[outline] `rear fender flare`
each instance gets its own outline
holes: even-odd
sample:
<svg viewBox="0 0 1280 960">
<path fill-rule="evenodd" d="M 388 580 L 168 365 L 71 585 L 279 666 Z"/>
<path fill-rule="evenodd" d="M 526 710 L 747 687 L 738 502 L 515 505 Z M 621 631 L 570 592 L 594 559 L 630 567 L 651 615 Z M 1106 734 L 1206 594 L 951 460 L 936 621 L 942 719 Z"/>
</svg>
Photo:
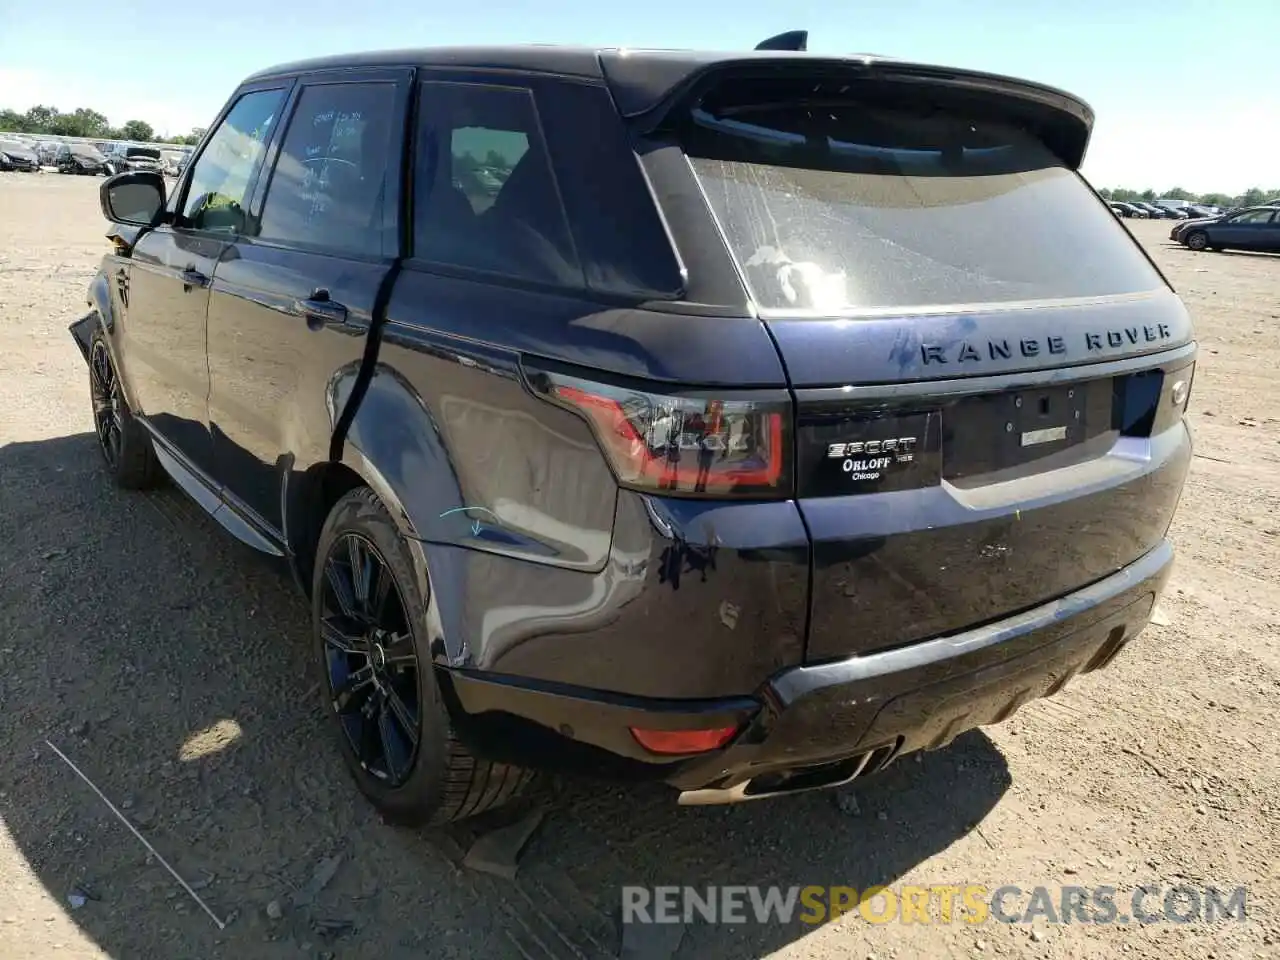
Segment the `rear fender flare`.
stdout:
<svg viewBox="0 0 1280 960">
<path fill-rule="evenodd" d="M 460 626 L 463 609 L 465 568 L 459 551 L 443 547 L 428 554 L 427 545 L 442 516 L 464 505 L 461 490 L 429 409 L 412 388 L 388 366 L 377 366 L 343 441 L 340 462 L 360 476 L 385 505 L 413 558 L 418 587 L 428 599 L 427 619 L 432 657 L 439 663 L 454 666 L 467 662 L 468 654 Z"/>
</svg>

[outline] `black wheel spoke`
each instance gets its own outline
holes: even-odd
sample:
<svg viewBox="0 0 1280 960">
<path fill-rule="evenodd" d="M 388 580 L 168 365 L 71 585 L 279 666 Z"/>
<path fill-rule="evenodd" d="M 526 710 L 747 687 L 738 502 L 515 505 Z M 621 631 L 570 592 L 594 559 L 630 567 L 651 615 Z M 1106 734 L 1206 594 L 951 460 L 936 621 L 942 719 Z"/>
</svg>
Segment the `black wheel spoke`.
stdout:
<svg viewBox="0 0 1280 960">
<path fill-rule="evenodd" d="M 373 559 L 358 537 L 347 537 L 348 559 L 353 596 L 359 610 L 369 614 L 370 580 L 373 574 Z"/>
<path fill-rule="evenodd" d="M 343 684 L 334 693 L 334 707 L 339 714 L 346 714 L 361 708 L 365 703 L 374 689 L 373 672 L 371 666 L 365 666 L 351 673 Z"/>
<path fill-rule="evenodd" d="M 410 667 L 417 668 L 417 658 L 412 642 L 411 636 L 406 632 L 398 635 L 392 635 L 384 645 L 385 661 L 388 667 L 400 670 Z"/>
<path fill-rule="evenodd" d="M 411 745 L 416 748 L 418 743 L 418 725 L 417 718 L 411 714 L 398 693 L 393 686 L 387 685 L 386 690 L 386 706 L 393 716 Z"/>
<path fill-rule="evenodd" d="M 397 768 L 397 748 L 394 742 L 395 734 L 385 701 L 378 711 L 376 723 L 387 775 L 393 781 L 399 781 L 401 776 Z"/>
<path fill-rule="evenodd" d="M 100 341 L 94 341 L 90 358 L 90 389 L 95 428 L 101 450 L 108 463 L 114 465 L 118 460 L 122 444 L 119 410 L 120 406 L 117 383 L 106 346 Z"/>
<path fill-rule="evenodd" d="M 329 617 L 321 620 L 321 633 L 326 644 L 330 647 L 348 655 L 363 655 L 364 651 L 359 637 L 344 633 Z"/>
<path fill-rule="evenodd" d="M 370 537 L 352 531 L 341 535 L 332 543 L 325 558 L 319 630 L 335 710 L 339 715 L 350 747 L 364 771 L 397 787 L 412 774 L 420 746 L 422 714 L 418 689 L 418 659 L 403 594 L 387 561 Z"/>
<path fill-rule="evenodd" d="M 355 618 L 357 610 L 353 590 L 349 577 L 335 557 L 330 557 L 326 564 L 325 571 L 326 578 L 341 612 L 345 616 Z"/>
<path fill-rule="evenodd" d="M 375 580 L 368 610 L 370 615 L 375 621 L 380 620 L 384 614 L 388 598 L 392 592 L 393 580 L 390 571 L 379 564 L 376 568 Z"/>
</svg>

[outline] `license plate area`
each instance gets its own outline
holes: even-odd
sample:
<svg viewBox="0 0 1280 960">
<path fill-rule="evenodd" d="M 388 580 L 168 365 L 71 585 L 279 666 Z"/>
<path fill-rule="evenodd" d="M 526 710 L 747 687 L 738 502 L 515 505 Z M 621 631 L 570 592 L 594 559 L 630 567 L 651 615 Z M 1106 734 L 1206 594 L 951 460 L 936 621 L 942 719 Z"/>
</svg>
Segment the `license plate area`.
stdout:
<svg viewBox="0 0 1280 960">
<path fill-rule="evenodd" d="M 1068 452 L 1112 431 L 1113 410 L 1113 382 L 1109 379 L 964 397 L 945 407 L 942 413 L 942 477 L 952 481 L 998 473 L 1048 460 L 1059 466 Z"/>
</svg>

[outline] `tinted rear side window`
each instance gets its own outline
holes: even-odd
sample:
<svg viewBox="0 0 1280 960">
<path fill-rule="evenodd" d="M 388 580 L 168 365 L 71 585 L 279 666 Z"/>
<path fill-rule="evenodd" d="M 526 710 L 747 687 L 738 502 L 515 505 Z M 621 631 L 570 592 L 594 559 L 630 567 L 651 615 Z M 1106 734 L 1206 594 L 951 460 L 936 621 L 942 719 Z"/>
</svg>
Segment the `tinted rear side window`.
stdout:
<svg viewBox="0 0 1280 960">
<path fill-rule="evenodd" d="M 391 152 L 392 120 L 396 99 L 395 84 L 387 82 L 318 84 L 304 88 L 288 126 L 266 197 L 258 232 L 264 238 L 374 256 L 385 254 L 383 214 Z"/>
<path fill-rule="evenodd" d="M 525 89 L 447 82 L 422 83 L 416 177 L 414 256 L 427 260 L 564 286 L 580 287 L 584 284 L 531 93 Z"/>
<path fill-rule="evenodd" d="M 835 312 L 992 303 L 1124 294 L 1160 288 L 1162 281 L 1133 241 L 1083 183 L 1031 134 L 985 116 L 939 109 L 922 97 L 919 104 L 854 101 L 693 110 L 682 137 L 692 167 L 756 302 L 764 309 Z"/>
</svg>

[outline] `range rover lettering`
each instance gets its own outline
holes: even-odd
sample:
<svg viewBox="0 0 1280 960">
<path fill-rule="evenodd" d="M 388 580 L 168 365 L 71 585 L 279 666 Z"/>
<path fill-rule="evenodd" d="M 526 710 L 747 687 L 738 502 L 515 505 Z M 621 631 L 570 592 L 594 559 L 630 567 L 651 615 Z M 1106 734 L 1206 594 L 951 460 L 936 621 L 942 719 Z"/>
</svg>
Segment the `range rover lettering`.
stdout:
<svg viewBox="0 0 1280 960">
<path fill-rule="evenodd" d="M 252 75 L 236 90 L 171 188 L 158 170 L 127 171 L 104 182 L 100 196 L 116 245 L 88 290 L 88 311 L 71 329 L 87 361 L 95 424 L 109 474 L 126 489 L 172 480 L 237 538 L 285 562 L 309 598 L 321 694 L 347 765 L 364 793 L 391 819 L 418 823 L 463 818 L 512 799 L 541 768 L 669 784 L 683 803 L 724 803 L 846 783 L 1013 711 L 1112 661 L 1146 626 L 1173 561 L 1167 534 L 1192 454 L 1185 413 L 1197 353 L 1187 309 L 1079 172 L 1094 118 L 1076 96 L 1020 79 L 873 57 L 825 57 L 790 48 L 725 53 L 507 46 L 383 52 L 285 64 Z"/>
</svg>

